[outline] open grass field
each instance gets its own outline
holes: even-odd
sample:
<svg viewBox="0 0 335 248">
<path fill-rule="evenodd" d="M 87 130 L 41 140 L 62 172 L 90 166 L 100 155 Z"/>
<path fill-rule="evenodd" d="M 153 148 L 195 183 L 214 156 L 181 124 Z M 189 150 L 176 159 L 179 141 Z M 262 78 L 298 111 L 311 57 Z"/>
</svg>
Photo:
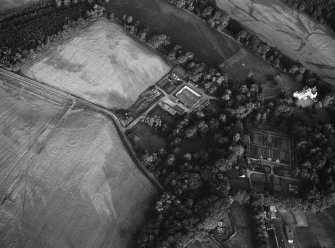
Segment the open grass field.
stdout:
<svg viewBox="0 0 335 248">
<path fill-rule="evenodd" d="M 301 62 L 307 68 L 317 73 L 326 81 L 334 85 L 335 73 L 335 34 L 326 26 L 316 22 L 310 18 L 289 7 L 279 0 L 216 0 L 217 6 L 225 11 L 243 25 L 255 33 L 263 40 L 272 46 L 276 47 L 285 54 L 290 57 Z"/>
<path fill-rule="evenodd" d="M 232 206 L 230 210 L 232 219 L 234 223 L 234 225 L 236 229 L 236 234 L 234 235 L 226 241 L 222 243 L 223 247 L 227 247 L 231 248 L 235 247 L 244 248 L 254 248 L 254 235 L 252 231 L 254 228 L 251 217 L 249 211 L 249 210 L 246 206 L 237 204 L 233 206 Z"/>
<path fill-rule="evenodd" d="M 6 11 L 6 10 L 14 8 L 19 7 L 26 4 L 39 1 L 40 0 L 0 0 L 0 12 L 2 11 Z"/>
<path fill-rule="evenodd" d="M 140 21 L 143 26 L 154 30 L 158 33 L 163 33 L 169 35 L 173 43 L 179 44 L 187 51 L 193 51 L 196 57 L 210 66 L 216 66 L 222 63 L 240 49 L 240 47 L 238 43 L 210 28 L 199 19 L 187 13 L 183 10 L 169 4 L 168 1 L 156 0 L 114 0 L 103 4 L 107 11 L 113 12 L 117 17 L 121 18 L 124 14 L 133 16 L 135 20 Z"/>
<path fill-rule="evenodd" d="M 156 152 L 161 148 L 166 148 L 167 146 L 167 142 L 155 128 L 149 126 L 149 125 L 139 122 L 131 129 L 131 135 L 130 139 L 136 147 L 137 147 L 142 151 L 147 151 L 150 153 Z"/>
<path fill-rule="evenodd" d="M 294 232 L 295 238 L 294 242 L 297 248 L 321 247 L 330 248 L 335 247 L 335 208 L 331 208 L 316 214 L 307 214 L 307 215 L 302 212 L 299 213 L 283 212 L 280 213 L 285 224 L 288 225 L 292 225 L 294 228 Z"/>
<path fill-rule="evenodd" d="M 2 81 L 0 87 L 1 116 L 0 161 L 0 196 L 3 201 L 0 207 L 0 247 L 28 248 L 50 247 L 59 248 L 82 247 L 109 247 L 128 248 L 133 246 L 135 232 L 143 221 L 157 191 L 147 178 L 138 169 L 124 147 L 112 121 L 103 115 L 75 106 L 70 109 L 62 103 L 49 102 L 18 88 L 6 86 Z"/>
<path fill-rule="evenodd" d="M 64 113 L 66 107 L 60 102 L 47 101 L 41 97 L 38 97 L 30 92 L 22 88 L 18 88 L 8 83 L 8 79 L 0 74 L 0 196 L 3 189 L 1 186 L 2 181 L 13 167 L 26 155 L 28 150 L 32 148 L 36 143 L 43 142 L 39 135 L 46 129 L 52 128 L 59 120 Z"/>
<path fill-rule="evenodd" d="M 142 44 L 129 35 L 121 26 L 103 19 L 92 25 L 78 34 L 71 40 L 65 44 L 60 46 L 54 51 L 42 59 L 34 63 L 23 70 L 24 74 L 29 77 L 36 80 L 62 89 L 93 102 L 109 108 L 118 108 L 126 109 L 134 103 L 142 92 L 150 86 L 153 85 L 171 69 L 169 65 L 151 49 Z"/>
<path fill-rule="evenodd" d="M 274 96 L 280 93 L 280 88 L 290 88 L 292 92 L 296 90 L 300 90 L 302 86 L 295 80 L 286 74 L 281 74 L 280 77 L 275 78 L 278 74 L 279 71 L 273 67 L 268 63 L 259 57 L 253 54 L 242 48 L 238 52 L 223 63 L 220 67 L 228 76 L 228 77 L 237 82 L 234 86 L 238 87 L 240 83 L 244 83 L 249 73 L 252 72 L 254 77 L 258 82 L 262 83 L 262 92 L 265 97 Z"/>
<path fill-rule="evenodd" d="M 235 54 L 227 60 L 222 64 L 220 66 L 221 68 L 229 77 L 238 82 L 244 82 L 250 71 L 252 71 L 257 80 L 261 82 L 265 82 L 269 80 L 268 78 L 272 76 L 277 74 L 277 70 L 260 58 L 252 54 L 241 47 L 240 51 Z M 244 64 L 244 66 L 241 65 Z"/>
</svg>

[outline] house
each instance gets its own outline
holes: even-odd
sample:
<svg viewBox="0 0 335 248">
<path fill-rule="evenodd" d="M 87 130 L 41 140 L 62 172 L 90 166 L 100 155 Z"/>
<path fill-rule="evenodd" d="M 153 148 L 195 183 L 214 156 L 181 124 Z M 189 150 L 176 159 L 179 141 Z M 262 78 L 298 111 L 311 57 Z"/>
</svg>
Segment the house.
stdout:
<svg viewBox="0 0 335 248">
<path fill-rule="evenodd" d="M 176 98 L 184 105 L 189 108 L 191 108 L 195 105 L 200 101 L 202 96 L 194 90 L 188 86 L 186 85 L 176 93 Z"/>
<path fill-rule="evenodd" d="M 276 217 L 277 208 L 274 206 L 270 206 L 270 215 L 271 219 L 275 219 Z"/>
<path fill-rule="evenodd" d="M 172 115 L 175 115 L 177 111 L 168 104 L 163 102 L 159 102 L 159 104 L 158 104 L 162 109 L 166 111 Z"/>
<path fill-rule="evenodd" d="M 289 191 L 290 193 L 294 193 L 297 194 L 298 192 L 299 187 L 297 185 L 289 184 Z"/>
</svg>

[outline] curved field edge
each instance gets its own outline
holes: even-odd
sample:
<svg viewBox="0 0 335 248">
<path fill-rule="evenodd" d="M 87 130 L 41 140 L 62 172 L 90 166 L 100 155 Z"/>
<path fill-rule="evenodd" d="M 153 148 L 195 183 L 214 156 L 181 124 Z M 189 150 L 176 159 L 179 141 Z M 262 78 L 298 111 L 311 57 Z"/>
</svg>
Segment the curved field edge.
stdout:
<svg viewBox="0 0 335 248">
<path fill-rule="evenodd" d="M 68 110 L 60 122 L 51 127 L 52 133 L 43 146 L 27 159 L 23 158 L 18 164 L 15 170 L 4 181 L 1 188 L 7 188 L 7 197 L 0 207 L 0 237 L 0 247 L 71 247 L 75 245 L 82 247 L 106 247 L 114 245 L 121 248 L 131 246 L 136 232 L 142 221 L 157 191 L 148 179 L 139 171 L 125 149 L 120 139 L 116 126 L 104 115 L 77 106 Z M 17 95 L 17 89 L 12 92 Z"/>
<path fill-rule="evenodd" d="M 4 12 L 11 9 L 16 9 L 20 7 L 41 1 L 42 0 L 0 0 L 0 14 L 1 16 L 1 12 Z"/>
<path fill-rule="evenodd" d="M 287 6 L 279 0 L 266 1 L 262 0 L 234 1 L 228 0 L 216 0 L 217 6 L 229 15 L 258 36 L 262 40 L 272 46 L 277 48 L 289 57 L 302 63 L 308 69 L 319 74 L 323 80 L 333 85 L 335 77 L 335 34 L 327 27 L 319 23 L 291 8 Z"/>
<path fill-rule="evenodd" d="M 154 51 L 129 35 L 122 27 L 115 23 L 107 21 L 107 19 L 101 18 L 96 22 L 73 36 L 71 40 L 61 45 L 54 51 L 34 63 L 23 69 L 23 73 L 30 78 L 56 87 L 81 97 L 87 100 L 111 109 L 121 108 L 125 109 L 131 106 L 138 98 L 141 93 L 161 79 L 171 68 L 169 64 Z"/>
</svg>

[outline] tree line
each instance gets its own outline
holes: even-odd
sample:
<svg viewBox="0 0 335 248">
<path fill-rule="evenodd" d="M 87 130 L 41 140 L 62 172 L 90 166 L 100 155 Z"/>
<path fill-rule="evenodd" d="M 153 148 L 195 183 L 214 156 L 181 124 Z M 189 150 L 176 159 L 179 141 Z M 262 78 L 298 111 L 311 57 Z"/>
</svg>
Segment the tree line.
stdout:
<svg viewBox="0 0 335 248">
<path fill-rule="evenodd" d="M 233 19 L 223 11 L 209 1 L 183 0 L 165 0 L 173 4 L 177 7 L 185 9 L 194 14 L 206 22 L 211 27 L 221 32 L 224 32 L 230 35 L 241 44 L 245 46 L 251 51 L 269 63 L 274 67 L 283 72 L 292 75 L 298 82 L 302 82 L 304 85 L 312 87 L 316 86 L 318 87 L 327 88 L 327 84 L 321 80 L 318 75 L 305 68 L 300 62 L 292 60 L 287 56 L 283 54 L 276 48 L 269 45 L 260 39 L 254 34 L 245 29 L 240 23 Z"/>
<path fill-rule="evenodd" d="M 71 6 L 67 8 L 63 7 L 58 9 L 55 5 L 48 2 L 41 2 L 23 8 L 21 12 L 15 12 L 10 15 L 7 15 L 0 23 L 1 32 L 0 35 L 0 66 L 9 69 L 17 68 L 20 64 L 34 57 L 36 53 L 46 46 L 49 46 L 51 42 L 57 41 L 60 35 L 64 34 L 73 28 L 79 25 L 79 23 L 83 24 L 86 13 L 90 8 L 90 5 L 84 3 Z"/>
<path fill-rule="evenodd" d="M 335 2 L 332 0 L 311 0 L 307 1 L 301 0 L 281 0 L 286 3 L 290 6 L 298 10 L 299 11 L 307 14 L 314 19 L 322 23 L 324 23 L 328 25 L 335 31 Z"/>
</svg>

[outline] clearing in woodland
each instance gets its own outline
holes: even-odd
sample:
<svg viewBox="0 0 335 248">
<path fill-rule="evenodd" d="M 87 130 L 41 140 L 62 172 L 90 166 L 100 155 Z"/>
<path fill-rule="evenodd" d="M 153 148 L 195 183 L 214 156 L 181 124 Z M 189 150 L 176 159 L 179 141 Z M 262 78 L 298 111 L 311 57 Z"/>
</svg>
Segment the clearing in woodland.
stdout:
<svg viewBox="0 0 335 248">
<path fill-rule="evenodd" d="M 136 40 L 120 26 L 105 19 L 101 19 L 77 35 L 70 41 L 65 44 L 60 46 L 54 51 L 42 59 L 34 63 L 23 70 L 25 75 L 36 80 L 56 87 L 108 108 L 127 109 L 134 103 L 142 92 L 150 86 L 153 85 L 172 68 L 153 50 Z"/>
<path fill-rule="evenodd" d="M 70 108 L 68 102 L 49 101 L 26 90 L 8 83 L 3 78 L 0 85 L 0 115 L 1 119 L 0 158 L 0 247 L 28 248 L 43 247 L 65 248 L 76 247 L 94 248 L 99 247 L 112 247 L 125 248 L 132 247 L 137 229 L 141 225 L 157 191 L 151 183 L 136 166 L 126 150 L 112 121 L 103 115 L 75 105 Z"/>
</svg>

